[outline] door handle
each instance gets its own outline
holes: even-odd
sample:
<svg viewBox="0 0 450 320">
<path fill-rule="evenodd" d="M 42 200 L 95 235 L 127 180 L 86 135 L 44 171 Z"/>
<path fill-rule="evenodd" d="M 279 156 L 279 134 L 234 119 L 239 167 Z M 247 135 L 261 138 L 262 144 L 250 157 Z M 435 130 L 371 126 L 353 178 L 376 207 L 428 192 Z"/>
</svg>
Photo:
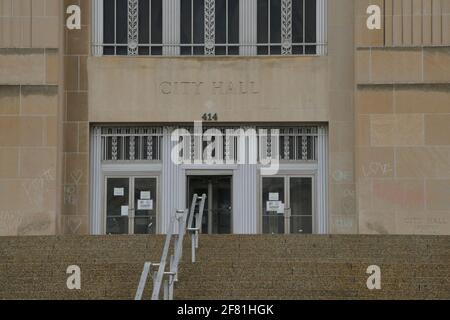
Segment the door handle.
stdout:
<svg viewBox="0 0 450 320">
<path fill-rule="evenodd" d="M 285 208 L 285 212 L 284 215 L 285 219 L 289 219 L 291 216 L 290 208 Z"/>
</svg>

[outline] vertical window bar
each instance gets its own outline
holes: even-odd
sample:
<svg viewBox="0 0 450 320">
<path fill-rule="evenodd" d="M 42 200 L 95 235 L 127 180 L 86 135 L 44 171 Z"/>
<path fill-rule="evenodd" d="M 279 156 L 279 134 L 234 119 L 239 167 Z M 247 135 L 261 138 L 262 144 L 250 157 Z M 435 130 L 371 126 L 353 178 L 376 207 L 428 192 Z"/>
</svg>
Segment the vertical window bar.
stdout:
<svg viewBox="0 0 450 320">
<path fill-rule="evenodd" d="M 138 4 L 139 0 L 128 0 L 128 55 L 137 55 L 138 51 L 138 19 L 139 21 L 138 14 Z"/>
<path fill-rule="evenodd" d="M 205 33 L 204 37 L 205 41 L 205 55 L 215 55 L 215 0 L 204 0 L 204 7 L 205 21 L 204 23 Z"/>
<path fill-rule="evenodd" d="M 153 160 L 153 136 L 149 135 L 147 138 L 147 159 L 149 160 Z"/>
<path fill-rule="evenodd" d="M 233 139 L 228 135 L 226 135 L 225 138 L 226 139 L 225 144 L 225 160 L 229 162 L 230 161 L 232 160 L 232 145 Z"/>
<path fill-rule="evenodd" d="M 107 140 L 107 138 L 103 137 L 101 137 L 101 143 L 102 153 L 102 157 L 101 157 L 103 161 L 104 161 L 107 154 L 106 151 L 105 144 L 106 146 L 105 140 Z"/>
<path fill-rule="evenodd" d="M 191 49 L 191 55 L 195 54 L 194 53 L 194 46 L 193 48 L 194 40 L 194 23 L 193 18 L 194 20 L 194 5 L 193 1 L 195 0 L 191 0 L 191 45 L 192 45 L 190 49 Z"/>
<path fill-rule="evenodd" d="M 306 1 L 308 0 L 304 0 L 302 1 L 303 7 L 303 22 L 302 20 L 303 26 L 303 45 L 303 51 L 302 49 L 303 54 L 306 54 L 306 44 L 305 46 L 306 40 Z"/>
<path fill-rule="evenodd" d="M 290 154 L 290 137 L 288 133 L 285 133 L 284 138 L 284 158 L 285 160 L 289 160 Z"/>
<path fill-rule="evenodd" d="M 149 2 L 149 55 L 152 55 L 152 43 L 153 45 L 152 36 L 152 1 L 154 0 L 148 0 Z"/>
<path fill-rule="evenodd" d="M 281 53 L 283 55 L 292 55 L 292 0 L 281 0 L 281 43 L 282 48 Z"/>
<path fill-rule="evenodd" d="M 271 49 L 270 45 L 271 39 L 271 10 L 272 0 L 269 0 L 268 3 L 268 39 L 267 37 L 268 41 L 267 47 L 268 51 L 268 55 L 271 55 Z"/>
<path fill-rule="evenodd" d="M 127 140 L 125 136 L 122 136 L 120 140 L 121 142 L 121 147 L 120 160 L 127 160 L 126 149 L 126 145 L 125 147 L 126 140 Z"/>
<path fill-rule="evenodd" d="M 294 139 L 293 144 L 294 149 L 293 151 L 292 160 L 297 160 L 298 158 L 298 136 L 297 134 L 292 138 Z"/>
<path fill-rule="evenodd" d="M 307 136 L 303 135 L 302 138 L 302 160 L 308 160 L 308 155 L 307 140 Z"/>
<path fill-rule="evenodd" d="M 117 53 L 117 0 L 114 0 L 114 55 L 118 54 Z"/>
<path fill-rule="evenodd" d="M 228 31 L 229 25 L 228 27 L 229 21 L 229 11 L 228 0 L 226 0 L 226 12 L 225 17 L 226 21 L 225 26 L 225 33 L 226 45 L 225 49 L 226 51 L 226 55 L 228 55 L 228 47 L 229 41 Z"/>
<path fill-rule="evenodd" d="M 112 139 L 112 151 L 111 149 L 112 155 L 112 160 L 117 160 L 118 156 L 117 140 L 117 136 L 113 136 Z"/>
</svg>

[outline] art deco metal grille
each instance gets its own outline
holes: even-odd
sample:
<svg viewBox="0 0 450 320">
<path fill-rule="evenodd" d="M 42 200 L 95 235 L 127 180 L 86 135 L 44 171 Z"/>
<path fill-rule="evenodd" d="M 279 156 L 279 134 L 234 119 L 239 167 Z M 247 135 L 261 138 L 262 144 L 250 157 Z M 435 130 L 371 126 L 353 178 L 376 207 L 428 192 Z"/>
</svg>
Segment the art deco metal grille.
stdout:
<svg viewBox="0 0 450 320">
<path fill-rule="evenodd" d="M 204 0 L 198 3 L 193 0 L 186 0 L 189 4 L 184 7 L 179 5 L 185 0 L 163 0 L 161 23 L 158 27 L 158 34 L 164 34 L 161 40 L 152 40 L 152 35 L 156 26 L 152 27 L 152 0 L 92 0 L 95 19 L 93 33 L 93 52 L 97 55 L 102 53 L 106 55 L 126 54 L 130 56 L 141 55 L 204 55 L 208 56 L 221 55 L 320 55 L 326 53 L 326 0 L 241 0 L 237 2 L 239 9 L 235 12 L 228 11 L 232 0 L 223 0 L 222 9 L 218 9 L 218 0 Z M 126 1 L 127 6 L 126 23 L 127 40 L 121 43 L 117 43 L 116 34 L 118 19 L 117 6 L 112 11 L 108 11 L 111 17 L 104 16 L 102 11 L 104 7 L 104 1 Z M 228 34 L 231 15 L 239 15 L 236 32 L 238 39 L 231 41 Z M 202 32 L 203 41 L 193 40 L 194 26 L 199 20 L 198 13 L 202 15 L 203 25 Z M 183 42 L 180 36 L 187 27 L 180 22 L 185 16 L 190 16 L 190 38 L 189 42 Z M 272 39 L 271 30 L 271 24 L 274 19 L 279 21 L 276 41 Z M 144 33 L 150 35 L 150 39 L 143 43 L 138 32 L 147 24 L 149 29 Z M 103 39 L 105 32 L 114 33 L 114 43 L 105 43 Z M 225 26 L 219 23 L 217 15 L 226 11 L 226 21 Z M 221 33 L 226 28 L 227 36 L 225 43 L 217 43 Z M 103 21 L 114 19 L 114 23 L 108 26 L 111 30 L 106 30 Z M 267 17 L 266 21 L 260 19 L 259 15 L 262 11 Z M 266 33 L 261 36 L 267 40 L 260 40 L 262 31 Z M 174 15 L 173 10 L 180 11 Z M 265 26 L 261 29 L 260 22 Z M 190 12 L 180 12 L 186 9 Z"/>
<path fill-rule="evenodd" d="M 196 135 L 191 127 L 181 128 L 186 130 L 189 134 L 180 137 L 180 143 L 183 147 L 180 152 L 179 155 L 183 162 L 204 162 L 208 144 L 213 143 L 215 148 L 211 155 L 214 161 L 226 163 L 239 163 L 241 155 L 239 153 L 242 134 L 249 135 L 251 130 L 257 134 L 255 141 L 256 152 L 258 155 L 258 161 L 272 159 L 277 159 L 281 161 L 304 162 L 317 161 L 317 150 L 318 128 L 314 126 L 296 127 L 247 127 L 237 127 L 203 128 L 203 135 Z M 247 149 L 250 141 L 246 139 Z"/>
<path fill-rule="evenodd" d="M 204 11 L 205 21 L 204 25 L 205 31 L 204 30 L 205 36 L 205 55 L 215 55 L 215 27 L 216 29 L 215 22 L 215 0 L 205 0 L 204 5 Z"/>
<path fill-rule="evenodd" d="M 283 152 L 281 160 L 294 161 L 313 161 L 317 160 L 317 151 L 316 149 L 318 133 L 318 127 L 294 127 L 292 128 L 284 128 L 280 129 L 280 142 L 283 146 Z"/>
<path fill-rule="evenodd" d="M 101 156 L 102 161 L 161 161 L 161 146 L 163 134 L 162 128 L 158 127 L 107 127 L 101 129 L 102 158 Z"/>
<path fill-rule="evenodd" d="M 288 55 L 292 54 L 292 0 L 281 0 L 281 41 L 282 41 L 281 45 L 282 55 Z"/>
<path fill-rule="evenodd" d="M 138 43 L 139 39 L 138 35 L 139 29 L 138 31 L 139 25 L 139 0 L 128 0 L 128 55 L 137 55 L 138 51 Z"/>
</svg>

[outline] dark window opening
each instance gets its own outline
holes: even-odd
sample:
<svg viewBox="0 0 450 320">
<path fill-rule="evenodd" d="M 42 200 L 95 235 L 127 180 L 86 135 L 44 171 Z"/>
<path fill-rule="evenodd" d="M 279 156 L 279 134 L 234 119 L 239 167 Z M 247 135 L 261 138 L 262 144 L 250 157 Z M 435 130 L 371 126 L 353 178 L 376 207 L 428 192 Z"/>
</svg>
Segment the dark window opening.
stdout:
<svg viewBox="0 0 450 320">
<path fill-rule="evenodd" d="M 277 0 L 258 0 L 257 5 L 257 55 L 277 55 L 281 54 L 282 36 L 282 14 L 281 1 Z M 292 54 L 316 54 L 317 50 L 316 41 L 316 0 L 292 0 Z"/>
<path fill-rule="evenodd" d="M 250 17 L 240 17 L 240 2 L 245 0 L 215 0 L 214 33 L 214 55 L 239 55 L 241 47 L 250 46 L 256 49 L 256 55 L 269 55 L 292 54 L 296 55 L 317 53 L 317 0 L 292 0 L 292 23 L 291 27 L 292 41 L 285 38 L 285 24 L 286 18 L 283 14 L 282 1 L 278 0 L 257 0 L 256 15 L 256 44 L 242 43 L 240 37 L 242 33 L 240 22 Z M 103 0 L 103 55 L 126 55 L 130 53 L 128 34 L 129 23 L 128 0 Z M 168 47 L 172 45 L 179 46 L 181 55 L 205 55 L 205 0 L 180 0 L 180 26 L 180 42 L 166 45 Z M 138 55 L 163 55 L 163 0 L 138 0 Z"/>
<path fill-rule="evenodd" d="M 128 0 L 103 0 L 103 40 L 104 44 L 103 51 L 104 55 L 128 55 Z M 138 3 L 138 55 L 158 55 L 162 54 L 162 0 L 140 0 Z"/>
</svg>

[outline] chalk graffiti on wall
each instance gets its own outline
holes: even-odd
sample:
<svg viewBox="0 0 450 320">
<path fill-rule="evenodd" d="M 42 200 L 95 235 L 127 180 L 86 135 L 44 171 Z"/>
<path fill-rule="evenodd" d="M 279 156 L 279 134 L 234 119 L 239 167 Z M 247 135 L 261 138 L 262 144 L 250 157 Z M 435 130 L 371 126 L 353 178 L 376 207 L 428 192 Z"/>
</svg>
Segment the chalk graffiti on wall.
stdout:
<svg viewBox="0 0 450 320">
<path fill-rule="evenodd" d="M 348 171 L 336 170 L 335 170 L 332 175 L 334 181 L 336 182 L 351 181 L 352 179 L 352 173 Z"/>
<path fill-rule="evenodd" d="M 80 169 L 73 171 L 70 175 L 73 183 L 76 185 L 79 185 L 83 176 L 83 173 L 81 169 Z"/>
<path fill-rule="evenodd" d="M 342 233 L 343 232 L 352 232 L 355 225 L 355 217 L 349 216 L 334 216 L 333 218 L 334 224 L 334 228 L 335 228 L 334 232 Z"/>
<path fill-rule="evenodd" d="M 446 227 L 450 223 L 450 219 L 446 217 L 404 217 L 403 222 L 413 228 L 413 232 L 416 232 L 422 234 L 437 234 L 442 233 L 441 228 Z"/>
<path fill-rule="evenodd" d="M 66 225 L 70 234 L 75 234 L 79 231 L 82 224 L 82 222 L 80 218 L 76 217 L 67 217 L 66 221 L 65 222 Z"/>
<path fill-rule="evenodd" d="M 24 182 L 23 181 L 22 186 L 30 203 L 36 208 L 43 208 L 44 202 L 45 194 L 49 192 L 49 183 L 54 181 L 55 179 L 52 173 L 52 169 L 51 168 L 44 171 L 36 178 L 30 181 Z"/>
<path fill-rule="evenodd" d="M 79 198 L 79 186 L 81 181 L 83 177 L 83 172 L 79 169 L 72 172 L 71 171 L 70 177 L 71 179 L 70 184 L 64 186 L 64 204 L 66 205 L 70 205 L 74 206 L 78 204 Z"/>
<path fill-rule="evenodd" d="M 341 201 L 341 205 L 342 213 L 345 214 L 355 214 L 356 204 L 356 195 L 355 190 L 351 189 L 345 189 L 343 193 L 343 197 Z"/>
<path fill-rule="evenodd" d="M 65 186 L 64 187 L 64 204 L 67 205 L 76 205 L 78 202 L 78 196 L 77 187 L 73 185 L 67 185 Z"/>
<path fill-rule="evenodd" d="M 393 172 L 392 164 L 388 163 L 376 162 L 372 162 L 366 166 L 362 166 L 362 169 L 364 177 L 372 177 L 381 175 L 382 176 L 387 176 L 391 173 Z"/>
</svg>

